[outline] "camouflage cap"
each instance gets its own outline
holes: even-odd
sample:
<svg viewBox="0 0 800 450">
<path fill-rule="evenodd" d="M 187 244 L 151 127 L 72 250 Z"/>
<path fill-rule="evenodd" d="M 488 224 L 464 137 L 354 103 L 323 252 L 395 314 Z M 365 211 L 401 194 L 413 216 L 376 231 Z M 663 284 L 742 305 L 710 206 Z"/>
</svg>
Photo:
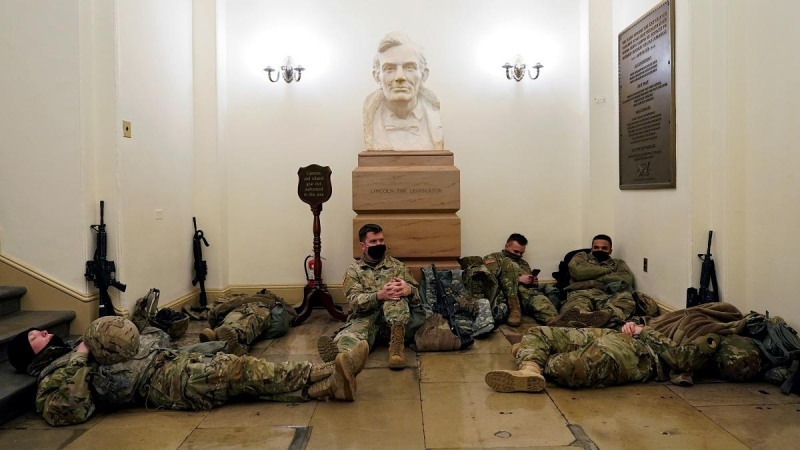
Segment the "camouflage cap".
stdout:
<svg viewBox="0 0 800 450">
<path fill-rule="evenodd" d="M 752 338 L 738 335 L 726 335 L 721 338 L 719 348 L 712 359 L 712 363 L 717 369 L 721 377 L 727 380 L 736 381 L 747 381 L 755 378 L 759 373 L 761 369 L 762 359 L 760 351 Z"/>
<path fill-rule="evenodd" d="M 102 365 L 111 365 L 132 358 L 138 351 L 140 342 L 138 329 L 134 323 L 122 317 L 116 316 L 109 316 L 100 318 L 91 323 L 84 335 L 83 342 L 89 349 L 92 356 Z"/>
</svg>

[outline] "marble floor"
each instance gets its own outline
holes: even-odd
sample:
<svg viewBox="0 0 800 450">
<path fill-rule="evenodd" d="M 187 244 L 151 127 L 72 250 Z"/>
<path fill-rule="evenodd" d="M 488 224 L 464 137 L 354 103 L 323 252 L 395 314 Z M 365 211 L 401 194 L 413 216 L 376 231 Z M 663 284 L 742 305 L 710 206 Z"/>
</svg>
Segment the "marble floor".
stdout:
<svg viewBox="0 0 800 450">
<path fill-rule="evenodd" d="M 386 366 L 387 348 L 375 348 L 364 371 L 359 375 L 356 403 L 324 402 L 293 403 L 237 402 L 211 411 L 195 412 L 149 411 L 141 407 L 98 413 L 85 424 L 52 429 L 33 412 L 0 426 L 0 447 L 12 449 L 112 449 L 116 450 L 227 449 L 455 449 L 459 448 L 612 449 L 775 449 L 800 448 L 800 395 L 782 395 L 777 387 L 762 383 L 739 384 L 708 382 L 685 388 L 655 383 L 578 391 L 549 386 L 544 394 L 504 394 L 494 392 L 483 383 L 484 374 L 492 368 L 514 368 L 505 334 L 521 332 L 527 324 L 515 330 L 505 326 L 464 352 L 416 354 L 407 349 L 408 369 L 391 372 Z M 336 330 L 339 324 L 322 311 L 316 311 L 308 321 L 281 339 L 259 342 L 250 353 L 276 362 L 284 359 L 320 361 L 315 349 L 318 335 Z M 203 323 L 194 322 L 186 340 L 195 339 Z"/>
</svg>

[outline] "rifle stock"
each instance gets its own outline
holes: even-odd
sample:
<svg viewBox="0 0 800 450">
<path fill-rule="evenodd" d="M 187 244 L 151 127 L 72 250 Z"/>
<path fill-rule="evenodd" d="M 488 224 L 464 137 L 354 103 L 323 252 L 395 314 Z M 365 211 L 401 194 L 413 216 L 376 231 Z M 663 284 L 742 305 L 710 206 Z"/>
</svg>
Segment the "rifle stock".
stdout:
<svg viewBox="0 0 800 450">
<path fill-rule="evenodd" d="M 436 300 L 433 304 L 433 308 L 434 312 L 441 314 L 448 322 L 451 330 L 458 338 L 461 343 L 460 350 L 464 350 L 474 343 L 472 337 L 462 331 L 458 325 L 455 316 L 460 307 L 452 294 L 447 292 L 442 282 L 439 278 L 434 264 L 430 264 L 434 280 L 436 295 Z"/>
</svg>

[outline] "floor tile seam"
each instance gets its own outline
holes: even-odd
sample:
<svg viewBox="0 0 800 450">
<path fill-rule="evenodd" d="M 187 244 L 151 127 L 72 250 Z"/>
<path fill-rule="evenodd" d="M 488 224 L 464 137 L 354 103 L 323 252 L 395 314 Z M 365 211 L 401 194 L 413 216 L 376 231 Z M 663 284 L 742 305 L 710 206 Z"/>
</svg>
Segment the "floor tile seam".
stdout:
<svg viewBox="0 0 800 450">
<path fill-rule="evenodd" d="M 422 382 L 421 375 L 418 382 L 419 402 L 420 413 L 422 430 L 423 444 L 427 450 L 428 449 L 427 436 L 425 428 L 426 426 L 425 421 L 425 417 L 423 405 L 422 390 L 422 385 L 421 387 Z"/>
<path fill-rule="evenodd" d="M 580 440 L 570 428 L 569 425 L 579 425 L 575 423 L 571 423 L 564 413 L 558 405 L 556 401 L 547 389 L 545 388 L 544 392 L 548 397 L 553 405 L 562 417 L 566 425 L 564 425 L 567 429 L 576 439 L 568 445 L 570 446 L 574 446 L 577 448 L 585 448 Z M 586 434 L 587 438 L 591 439 L 588 435 L 584 429 L 584 434 Z"/>
<path fill-rule="evenodd" d="M 800 402 L 796 403 L 758 403 L 724 404 L 706 404 L 690 405 L 696 408 L 719 407 L 729 407 L 752 406 L 776 406 L 789 405 L 800 406 Z"/>
<path fill-rule="evenodd" d="M 725 433 L 729 435 L 738 442 L 739 442 L 746 448 L 750 449 L 751 447 L 744 442 L 731 432 L 713 419 L 701 411 L 696 407 L 689 405 L 693 408 L 699 413 L 705 417 L 713 423 L 720 429 Z"/>
</svg>

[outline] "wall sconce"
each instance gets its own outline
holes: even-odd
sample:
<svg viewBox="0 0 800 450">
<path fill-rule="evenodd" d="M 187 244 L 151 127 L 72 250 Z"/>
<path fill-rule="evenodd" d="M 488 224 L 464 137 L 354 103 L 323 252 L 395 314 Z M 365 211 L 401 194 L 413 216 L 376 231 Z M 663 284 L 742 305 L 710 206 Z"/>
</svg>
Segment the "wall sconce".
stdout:
<svg viewBox="0 0 800 450">
<path fill-rule="evenodd" d="M 523 79 L 527 68 L 528 75 L 532 80 L 536 80 L 539 76 L 541 67 L 543 69 L 543 65 L 537 62 L 533 67 L 528 68 L 522 57 L 520 55 L 516 55 L 514 59 L 514 65 L 507 62 L 501 67 L 506 68 L 506 75 L 508 79 L 513 79 L 518 82 Z M 532 69 L 536 69 L 536 74 L 534 77 L 531 73 Z"/>
<path fill-rule="evenodd" d="M 282 74 L 284 80 L 288 83 L 295 81 L 300 81 L 302 73 L 305 69 L 300 65 L 295 66 L 291 56 L 287 56 L 282 67 L 281 65 L 280 71 L 275 79 L 272 78 L 272 72 L 277 71 L 272 66 L 268 66 L 263 70 L 268 73 L 268 77 L 271 82 L 276 82 L 280 79 Z"/>
</svg>

